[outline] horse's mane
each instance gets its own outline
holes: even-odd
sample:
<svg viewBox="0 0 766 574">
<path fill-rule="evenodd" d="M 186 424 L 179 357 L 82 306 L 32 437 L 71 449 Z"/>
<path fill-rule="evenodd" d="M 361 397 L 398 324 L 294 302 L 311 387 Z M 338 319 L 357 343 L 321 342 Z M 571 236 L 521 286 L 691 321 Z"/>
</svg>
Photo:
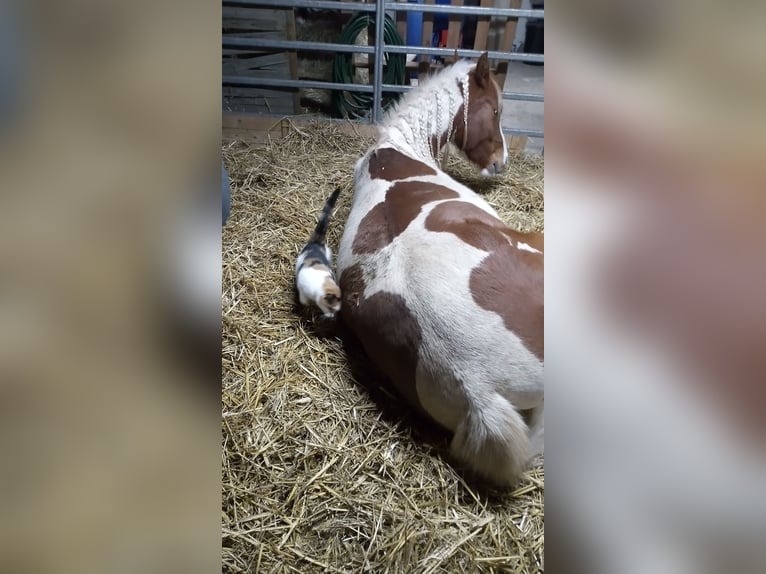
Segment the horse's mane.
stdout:
<svg viewBox="0 0 766 574">
<path fill-rule="evenodd" d="M 432 104 L 428 96 L 446 89 L 459 94 L 458 81 L 463 80 L 475 66 L 476 62 L 469 60 L 459 60 L 459 61 L 427 77 L 411 90 L 403 94 L 401 98 L 386 111 L 381 123 L 381 127 L 389 126 L 406 110 L 415 105 L 419 107 L 423 104 L 422 100 L 425 96 L 428 104 Z"/>
<path fill-rule="evenodd" d="M 378 142 L 386 142 L 405 147 L 422 160 L 430 164 L 437 165 L 442 161 L 441 151 L 432 149 L 432 140 L 434 136 L 441 136 L 446 133 L 449 140 L 454 118 L 468 93 L 467 77 L 476 64 L 468 60 L 461 60 L 425 79 L 419 85 L 408 92 L 388 110 L 378 128 Z"/>
</svg>

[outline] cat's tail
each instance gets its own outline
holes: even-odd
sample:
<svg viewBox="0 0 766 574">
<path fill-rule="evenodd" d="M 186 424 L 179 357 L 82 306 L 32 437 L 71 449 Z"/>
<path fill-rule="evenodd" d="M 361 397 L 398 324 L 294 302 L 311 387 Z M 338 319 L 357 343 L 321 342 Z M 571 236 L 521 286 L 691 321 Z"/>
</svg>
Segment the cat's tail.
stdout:
<svg viewBox="0 0 766 574">
<path fill-rule="evenodd" d="M 456 428 L 451 446 L 453 456 L 465 463 L 477 473 L 496 484 L 504 486 L 512 485 L 522 473 L 530 456 L 530 444 L 527 425 L 514 406 L 499 394 L 493 393 L 479 404 L 469 401 L 468 407 L 463 419 Z"/>
<path fill-rule="evenodd" d="M 324 244 L 327 230 L 332 213 L 333 210 L 341 189 L 340 187 L 337 187 L 327 199 L 314 232 L 309 240 L 309 243 L 317 243 Z"/>
</svg>

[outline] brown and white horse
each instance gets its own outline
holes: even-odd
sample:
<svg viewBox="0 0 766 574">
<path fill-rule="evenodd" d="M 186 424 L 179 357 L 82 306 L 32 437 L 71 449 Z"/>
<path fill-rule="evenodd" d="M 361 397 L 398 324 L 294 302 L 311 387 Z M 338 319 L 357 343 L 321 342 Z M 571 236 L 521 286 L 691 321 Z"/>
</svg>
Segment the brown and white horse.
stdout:
<svg viewBox="0 0 766 574">
<path fill-rule="evenodd" d="M 542 451 L 543 427 L 543 234 L 522 234 L 507 227 L 484 199 L 442 171 L 437 160 L 447 140 L 453 142 L 486 176 L 502 171 L 508 157 L 500 123 L 502 99 L 485 54 L 475 63 L 463 60 L 437 74 L 406 94 L 380 125 L 378 141 L 355 166 L 355 193 L 337 257 L 342 295 L 341 317 L 361 342 L 370 358 L 411 404 L 454 433 L 451 453 L 478 473 L 498 484 L 512 484 L 532 455 Z"/>
</svg>

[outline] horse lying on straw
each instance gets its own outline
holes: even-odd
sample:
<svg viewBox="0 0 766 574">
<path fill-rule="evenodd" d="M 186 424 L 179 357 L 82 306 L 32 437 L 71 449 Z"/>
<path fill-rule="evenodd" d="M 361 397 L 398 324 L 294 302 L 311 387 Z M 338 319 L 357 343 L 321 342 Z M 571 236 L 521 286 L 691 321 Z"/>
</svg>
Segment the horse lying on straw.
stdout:
<svg viewBox="0 0 766 574">
<path fill-rule="evenodd" d="M 501 91 L 490 73 L 486 52 L 475 64 L 464 60 L 448 67 L 405 95 L 380 125 L 377 143 L 356 163 L 354 199 L 340 245 L 337 262 L 342 294 L 341 315 L 373 361 L 411 404 L 454 433 L 451 449 L 454 456 L 485 478 L 502 485 L 512 484 L 533 455 L 543 451 L 543 234 L 522 234 L 507 227 L 486 201 L 439 169 L 440 154 L 449 140 L 488 176 L 502 171 L 509 158 L 500 125 L 502 106 Z"/>
</svg>

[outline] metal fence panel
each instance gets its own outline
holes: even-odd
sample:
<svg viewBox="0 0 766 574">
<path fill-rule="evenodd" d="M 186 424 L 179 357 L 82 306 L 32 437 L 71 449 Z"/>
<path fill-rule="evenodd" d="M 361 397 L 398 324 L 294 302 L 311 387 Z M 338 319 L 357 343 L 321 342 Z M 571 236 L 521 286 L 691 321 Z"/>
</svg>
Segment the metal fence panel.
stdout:
<svg viewBox="0 0 766 574">
<path fill-rule="evenodd" d="M 223 85 L 228 87 L 243 86 L 287 88 L 312 88 L 354 91 L 373 94 L 373 106 L 368 121 L 373 122 L 381 121 L 382 113 L 381 101 L 383 92 L 406 92 L 412 87 L 383 84 L 383 67 L 385 54 L 414 54 L 434 56 L 451 56 L 475 58 L 482 54 L 482 50 L 441 48 L 405 45 L 397 46 L 384 45 L 384 29 L 385 13 L 393 11 L 452 14 L 459 14 L 488 17 L 494 16 L 520 18 L 544 18 L 544 10 L 507 9 L 473 6 L 396 2 L 391 0 L 378 0 L 374 3 L 346 2 L 327 0 L 224 0 L 222 6 L 252 8 L 271 7 L 277 9 L 306 8 L 354 11 L 375 13 L 375 46 L 363 46 L 348 44 L 296 41 L 261 38 L 225 37 L 222 43 L 223 49 L 266 49 L 298 51 L 321 51 L 337 53 L 365 53 L 374 55 L 373 80 L 371 85 L 293 79 L 223 76 Z M 492 60 L 544 63 L 544 55 L 492 51 L 487 54 Z M 512 92 L 503 92 L 503 99 L 534 102 L 544 102 L 544 94 Z M 543 138 L 543 131 L 512 128 L 502 130 L 509 134 Z"/>
</svg>

